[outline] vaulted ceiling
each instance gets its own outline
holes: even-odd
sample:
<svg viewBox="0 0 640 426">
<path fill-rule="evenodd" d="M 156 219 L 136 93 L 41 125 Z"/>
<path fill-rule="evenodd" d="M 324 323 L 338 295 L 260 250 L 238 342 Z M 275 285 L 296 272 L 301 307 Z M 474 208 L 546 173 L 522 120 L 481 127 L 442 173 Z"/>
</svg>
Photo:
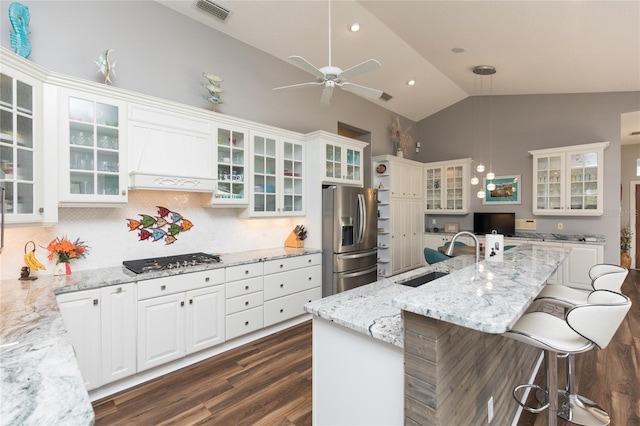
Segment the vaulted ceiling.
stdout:
<svg viewBox="0 0 640 426">
<path fill-rule="evenodd" d="M 492 79 L 491 94 L 498 95 L 640 91 L 640 1 L 556 1 L 552 0 L 470 1 L 376 1 L 334 0 L 331 4 L 331 65 L 345 69 L 373 57 L 383 65 L 380 69 L 352 78 L 350 82 L 382 90 L 393 97 L 389 101 L 377 100 L 371 101 L 416 122 L 469 96 L 480 94 L 479 78 L 472 73 L 474 66 L 486 64 L 496 67 L 497 72 Z M 292 1 L 268 0 L 251 1 L 219 0 L 214 1 L 231 12 L 225 22 L 195 8 L 196 0 L 158 1 L 175 10 L 289 63 L 289 55 L 300 55 L 319 68 L 329 64 L 329 2 L 324 0 Z M 640 113 L 626 117 L 629 128 L 622 132 L 640 131 Z M 274 74 L 272 87 L 305 82 L 301 81 L 283 81 Z M 353 21 L 360 23 L 361 31 L 351 32 L 348 28 Z M 411 87 L 405 83 L 413 78 L 417 83 Z M 489 93 L 485 84 L 483 94 Z"/>
</svg>

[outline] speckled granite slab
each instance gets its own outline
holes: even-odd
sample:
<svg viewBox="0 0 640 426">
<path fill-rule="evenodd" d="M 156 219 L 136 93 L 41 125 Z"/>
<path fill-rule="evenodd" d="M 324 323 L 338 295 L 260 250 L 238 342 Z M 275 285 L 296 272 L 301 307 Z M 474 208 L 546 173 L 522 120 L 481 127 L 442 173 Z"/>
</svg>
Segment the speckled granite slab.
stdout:
<svg viewBox="0 0 640 426">
<path fill-rule="evenodd" d="M 478 265 L 472 265 L 456 271 L 449 275 L 393 298 L 393 305 L 401 309 L 483 332 L 500 334 L 510 329 L 526 310 L 544 286 L 546 281 L 559 265 L 569 254 L 569 249 L 525 245 L 521 245 L 505 252 L 503 262 L 480 261 Z"/>
<path fill-rule="evenodd" d="M 396 284 L 435 270 L 445 272 L 463 268 L 473 263 L 474 256 L 459 256 L 435 265 L 420 268 L 341 293 L 308 303 L 304 308 L 307 312 L 351 329 L 403 348 L 403 332 L 401 314 L 401 310 L 392 304 L 394 298 L 412 291 L 412 287 Z"/>
<path fill-rule="evenodd" d="M 56 299 L 55 294 L 94 288 L 198 271 L 321 252 L 316 249 L 275 248 L 235 253 L 221 254 L 222 262 L 218 264 L 198 266 L 175 270 L 152 272 L 136 275 L 122 266 L 85 271 L 79 271 L 63 276 L 40 276 L 36 281 L 2 280 L 0 286 L 0 425 L 90 425 L 94 423 L 94 415 Z"/>
</svg>

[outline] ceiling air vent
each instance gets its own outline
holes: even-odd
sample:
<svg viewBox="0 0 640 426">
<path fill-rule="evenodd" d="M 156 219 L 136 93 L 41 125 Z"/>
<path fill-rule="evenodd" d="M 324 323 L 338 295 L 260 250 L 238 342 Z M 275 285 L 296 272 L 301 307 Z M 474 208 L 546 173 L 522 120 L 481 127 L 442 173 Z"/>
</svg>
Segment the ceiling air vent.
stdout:
<svg viewBox="0 0 640 426">
<path fill-rule="evenodd" d="M 391 95 L 385 92 L 384 91 L 380 97 L 381 100 L 388 101 L 393 98 L 392 97 Z"/>
<path fill-rule="evenodd" d="M 220 5 L 213 2 L 209 0 L 197 0 L 195 4 L 196 8 L 225 22 L 227 18 L 230 15 L 231 11 Z"/>
</svg>

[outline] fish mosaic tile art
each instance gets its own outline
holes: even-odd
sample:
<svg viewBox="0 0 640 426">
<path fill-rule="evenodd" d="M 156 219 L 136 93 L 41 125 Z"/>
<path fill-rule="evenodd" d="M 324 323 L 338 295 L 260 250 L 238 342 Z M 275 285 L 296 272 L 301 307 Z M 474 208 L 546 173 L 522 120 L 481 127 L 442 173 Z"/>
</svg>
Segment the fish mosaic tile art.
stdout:
<svg viewBox="0 0 640 426">
<path fill-rule="evenodd" d="M 185 232 L 189 230 L 194 226 L 192 222 L 184 217 L 179 213 L 171 211 L 164 207 L 158 206 L 157 216 L 153 216 L 145 214 L 138 214 L 142 217 L 138 220 L 134 219 L 126 219 L 129 231 L 139 230 L 138 236 L 140 241 L 158 241 L 164 238 L 165 245 L 169 245 L 177 241 L 177 235 L 181 232 Z"/>
</svg>

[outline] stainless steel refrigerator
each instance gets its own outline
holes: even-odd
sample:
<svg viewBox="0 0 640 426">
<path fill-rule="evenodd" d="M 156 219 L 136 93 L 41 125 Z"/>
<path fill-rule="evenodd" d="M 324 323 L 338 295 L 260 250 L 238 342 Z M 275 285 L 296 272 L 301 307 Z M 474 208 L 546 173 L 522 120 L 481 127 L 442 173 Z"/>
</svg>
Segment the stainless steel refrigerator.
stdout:
<svg viewBox="0 0 640 426">
<path fill-rule="evenodd" d="M 323 189 L 323 280 L 322 293 L 323 297 L 351 289 L 377 280 L 377 190 L 372 188 L 361 188 L 342 186 L 328 186 Z"/>
</svg>

